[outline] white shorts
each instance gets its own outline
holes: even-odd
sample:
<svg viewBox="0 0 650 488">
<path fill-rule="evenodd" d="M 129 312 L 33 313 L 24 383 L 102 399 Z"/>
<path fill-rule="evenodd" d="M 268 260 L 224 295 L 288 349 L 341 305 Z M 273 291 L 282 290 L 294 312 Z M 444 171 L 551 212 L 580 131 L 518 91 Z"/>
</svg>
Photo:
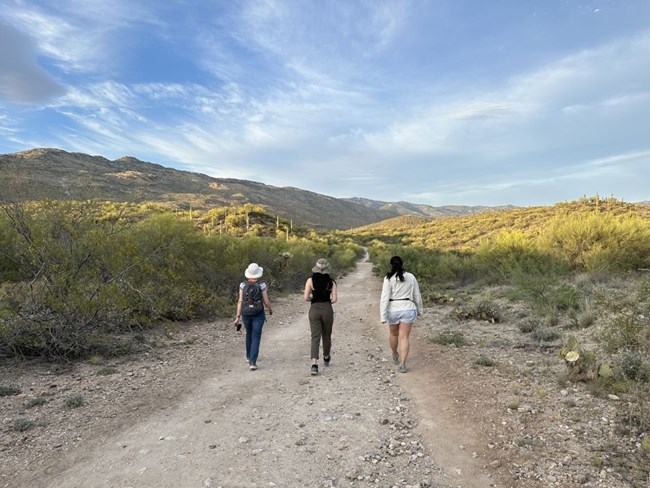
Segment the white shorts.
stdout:
<svg viewBox="0 0 650 488">
<path fill-rule="evenodd" d="M 389 325 L 396 325 L 400 323 L 415 323 L 417 316 L 417 310 L 413 309 L 409 309 L 405 310 L 393 311 L 388 311 L 386 314 L 387 321 Z"/>
</svg>

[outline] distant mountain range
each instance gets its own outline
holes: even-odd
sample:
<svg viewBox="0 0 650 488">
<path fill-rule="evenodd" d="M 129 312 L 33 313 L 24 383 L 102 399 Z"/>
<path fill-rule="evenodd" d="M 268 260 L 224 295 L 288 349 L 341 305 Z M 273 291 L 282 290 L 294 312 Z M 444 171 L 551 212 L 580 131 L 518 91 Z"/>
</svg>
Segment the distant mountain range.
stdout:
<svg viewBox="0 0 650 488">
<path fill-rule="evenodd" d="M 496 208 L 475 206 L 446 206 L 436 207 L 405 202 L 386 202 L 360 198 L 341 199 L 291 187 L 276 187 L 252 181 L 211 177 L 203 174 L 173 169 L 129 157 L 125 157 L 112 161 L 100 156 L 66 152 L 59 149 L 39 148 L 16 153 L 0 155 L 0 201 L 21 201 L 51 199 L 98 200 L 142 202 L 151 201 L 165 204 L 175 208 L 204 210 L 215 207 L 238 206 L 248 203 L 262 205 L 271 213 L 287 219 L 292 219 L 294 223 L 318 229 L 348 229 L 362 226 L 398 216 L 412 215 L 429 219 L 450 216 L 466 215 Z"/>
</svg>

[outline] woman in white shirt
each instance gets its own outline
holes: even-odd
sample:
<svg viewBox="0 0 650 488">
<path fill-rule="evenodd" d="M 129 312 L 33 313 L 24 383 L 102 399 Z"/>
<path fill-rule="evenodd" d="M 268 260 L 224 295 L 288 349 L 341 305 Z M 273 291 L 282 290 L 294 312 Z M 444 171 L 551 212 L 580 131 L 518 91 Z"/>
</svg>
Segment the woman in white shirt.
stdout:
<svg viewBox="0 0 650 488">
<path fill-rule="evenodd" d="M 382 323 L 389 323 L 389 343 L 392 353 L 393 361 L 399 365 L 399 372 L 407 373 L 406 362 L 409 351 L 409 337 L 412 326 L 418 316 L 422 315 L 423 309 L 422 300 L 418 283 L 414 275 L 404 270 L 402 259 L 398 256 L 393 256 L 390 260 L 391 270 L 384 278 L 380 303 L 380 318 Z"/>
</svg>

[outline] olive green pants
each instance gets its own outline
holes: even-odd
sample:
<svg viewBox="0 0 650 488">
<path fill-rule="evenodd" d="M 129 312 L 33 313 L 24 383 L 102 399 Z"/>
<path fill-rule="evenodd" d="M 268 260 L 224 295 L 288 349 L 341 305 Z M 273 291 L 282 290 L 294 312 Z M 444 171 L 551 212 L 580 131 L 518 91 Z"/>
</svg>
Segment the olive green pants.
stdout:
<svg viewBox="0 0 650 488">
<path fill-rule="evenodd" d="M 322 338 L 323 357 L 329 357 L 331 348 L 331 338 L 334 315 L 333 309 L 331 303 L 327 302 L 317 302 L 311 304 L 309 311 L 309 318 L 311 334 L 311 359 L 319 359 L 319 351 Z"/>
</svg>

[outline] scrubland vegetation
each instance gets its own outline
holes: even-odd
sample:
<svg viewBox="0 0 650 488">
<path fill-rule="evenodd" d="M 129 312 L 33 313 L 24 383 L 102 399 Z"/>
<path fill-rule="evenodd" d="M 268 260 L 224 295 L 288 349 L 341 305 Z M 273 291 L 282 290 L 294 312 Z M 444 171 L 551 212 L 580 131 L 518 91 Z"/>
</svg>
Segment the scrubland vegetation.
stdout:
<svg viewBox="0 0 650 488">
<path fill-rule="evenodd" d="M 256 261 L 265 268 L 264 278 L 274 294 L 300 290 L 317 257 L 327 257 L 339 274 L 352 269 L 361 249 L 356 245 L 339 239 L 336 243 L 307 229 L 293 228 L 291 223 L 264 213 L 260 207 L 222 208 L 208 211 L 176 213 L 155 204 L 135 205 L 110 203 L 49 201 L 29 204 L 4 205 L 0 220 L 0 356 L 41 356 L 50 358 L 69 359 L 99 354 L 110 357 L 134 350 L 147 338 L 142 332 L 155 327 L 166 327 L 171 323 L 233 314 L 239 283 L 248 264 Z"/>
</svg>

